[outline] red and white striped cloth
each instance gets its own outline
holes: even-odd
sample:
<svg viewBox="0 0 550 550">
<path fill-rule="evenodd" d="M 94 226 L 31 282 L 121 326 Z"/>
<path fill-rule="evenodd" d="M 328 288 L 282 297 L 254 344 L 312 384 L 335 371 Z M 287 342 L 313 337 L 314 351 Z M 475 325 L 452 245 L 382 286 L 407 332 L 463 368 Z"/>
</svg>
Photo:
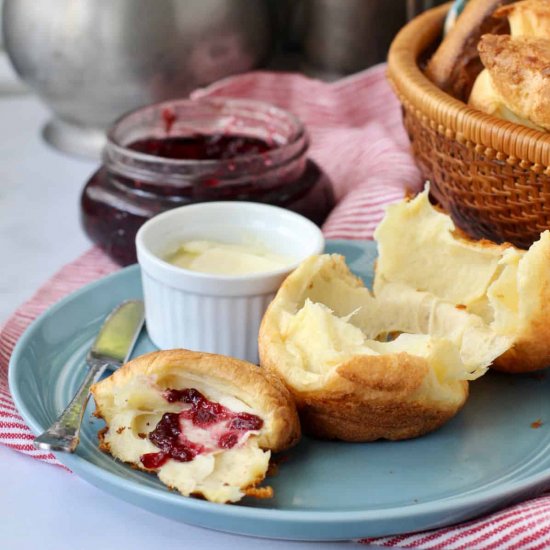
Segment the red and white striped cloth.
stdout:
<svg viewBox="0 0 550 550">
<path fill-rule="evenodd" d="M 62 268 L 57 274 L 44 284 L 30 300 L 25 303 L 13 314 L 0 331 L 0 443 L 16 450 L 52 464 L 61 465 L 52 454 L 35 449 L 32 444 L 33 435 L 20 416 L 13 403 L 8 386 L 8 365 L 10 357 L 17 340 L 34 319 L 63 297 L 81 287 L 114 271 L 119 268 L 104 253 L 97 248 L 93 248 L 73 262 Z"/>
<path fill-rule="evenodd" d="M 311 155 L 333 180 L 338 203 L 323 227 L 326 238 L 369 239 L 382 216 L 385 205 L 402 198 L 406 190 L 418 189 L 421 183 L 419 174 L 409 153 L 408 141 L 401 125 L 400 108 L 385 80 L 385 67 L 379 66 L 349 78 L 330 84 L 291 74 L 253 73 L 224 80 L 196 93 L 195 96 L 210 95 L 246 97 L 270 102 L 292 111 L 305 122 L 311 137 Z M 15 408 L 8 388 L 7 373 L 9 358 L 17 340 L 30 323 L 51 305 L 70 292 L 117 269 L 115 265 L 97 248 L 93 248 L 75 261 L 63 268 L 28 301 L 19 308 L 0 331 L 0 443 L 49 463 L 59 464 L 51 454 L 36 450 L 32 446 L 33 436 Z M 487 517 L 458 526 L 417 534 L 364 540 L 369 543 L 392 548 L 445 549 L 540 549 L 550 547 L 550 496 L 544 496 L 515 506 Z"/>
<path fill-rule="evenodd" d="M 409 143 L 402 125 L 399 105 L 385 78 L 385 66 L 381 65 L 331 84 L 294 74 L 268 73 L 257 72 L 225 79 L 194 93 L 193 97 L 213 96 L 242 97 L 269 102 L 294 112 L 305 123 L 311 139 L 310 156 L 323 168 L 334 184 L 338 203 L 323 227 L 326 238 L 369 239 L 382 216 L 386 204 L 400 200 L 406 190 L 419 188 L 420 175 L 409 153 Z"/>
</svg>

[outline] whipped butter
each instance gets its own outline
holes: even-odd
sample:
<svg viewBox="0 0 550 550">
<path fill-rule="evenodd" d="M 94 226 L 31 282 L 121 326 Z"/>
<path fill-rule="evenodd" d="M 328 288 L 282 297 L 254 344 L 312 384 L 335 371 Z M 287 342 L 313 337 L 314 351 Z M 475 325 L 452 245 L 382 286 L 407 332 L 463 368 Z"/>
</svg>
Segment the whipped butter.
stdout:
<svg viewBox="0 0 550 550">
<path fill-rule="evenodd" d="M 276 270 L 283 268 L 293 262 L 293 258 L 278 255 L 271 252 L 259 243 L 245 244 L 232 244 L 206 240 L 191 240 L 181 244 L 177 250 L 166 257 L 166 261 L 176 266 L 195 271 L 223 275 L 243 275 Z"/>
</svg>

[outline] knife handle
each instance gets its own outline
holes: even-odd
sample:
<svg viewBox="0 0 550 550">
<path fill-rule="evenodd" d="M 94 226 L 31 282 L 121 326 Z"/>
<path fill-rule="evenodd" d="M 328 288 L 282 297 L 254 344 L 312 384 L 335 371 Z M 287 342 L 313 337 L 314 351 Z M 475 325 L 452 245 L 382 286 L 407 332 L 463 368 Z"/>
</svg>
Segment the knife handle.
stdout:
<svg viewBox="0 0 550 550">
<path fill-rule="evenodd" d="M 39 449 L 53 451 L 74 452 L 78 444 L 79 440 L 80 427 L 89 396 L 91 386 L 98 380 L 109 364 L 105 362 L 94 361 L 90 363 L 85 377 L 75 396 L 58 418 L 45 432 L 35 438 L 33 442 L 35 447 Z"/>
</svg>

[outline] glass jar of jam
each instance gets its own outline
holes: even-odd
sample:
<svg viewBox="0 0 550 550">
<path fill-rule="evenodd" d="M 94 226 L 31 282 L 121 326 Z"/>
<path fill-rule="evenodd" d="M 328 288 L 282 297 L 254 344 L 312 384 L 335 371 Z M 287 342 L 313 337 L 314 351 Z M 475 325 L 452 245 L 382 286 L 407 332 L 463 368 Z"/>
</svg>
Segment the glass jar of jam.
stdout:
<svg viewBox="0 0 550 550">
<path fill-rule="evenodd" d="M 198 202 L 226 200 L 252 201 L 272 204 L 299 212 L 318 224 L 322 223 L 334 204 L 331 184 L 320 169 L 307 155 L 309 141 L 302 123 L 290 113 L 268 104 L 247 100 L 214 98 L 195 100 L 179 100 L 152 105 L 132 112 L 119 119 L 109 131 L 103 155 L 103 164 L 85 185 L 81 200 L 82 222 L 87 235 L 121 265 L 136 262 L 134 239 L 138 228 L 152 216 L 175 207 Z"/>
</svg>

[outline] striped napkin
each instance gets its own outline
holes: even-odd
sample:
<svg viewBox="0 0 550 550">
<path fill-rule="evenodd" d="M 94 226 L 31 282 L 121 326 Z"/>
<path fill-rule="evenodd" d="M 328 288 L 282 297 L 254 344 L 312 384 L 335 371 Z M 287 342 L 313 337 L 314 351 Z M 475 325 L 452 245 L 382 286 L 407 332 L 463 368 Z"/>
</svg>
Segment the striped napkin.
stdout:
<svg viewBox="0 0 550 550">
<path fill-rule="evenodd" d="M 382 217 L 385 205 L 401 199 L 406 191 L 418 189 L 422 181 L 409 152 L 409 144 L 402 127 L 400 108 L 385 79 L 385 66 L 378 66 L 353 76 L 330 84 L 293 74 L 258 72 L 227 79 L 194 93 L 194 97 L 211 96 L 246 97 L 270 102 L 290 110 L 299 116 L 307 127 L 311 137 L 310 155 L 325 171 L 333 181 L 338 202 L 323 227 L 326 238 L 370 239 L 376 226 Z M 62 297 L 86 284 L 118 269 L 99 249 L 93 248 L 77 260 L 64 267 L 27 302 L 19 308 L 0 331 L 0 443 L 44 461 L 59 465 L 53 455 L 33 449 L 33 436 L 15 408 L 8 389 L 7 376 L 9 357 L 18 338 L 35 318 Z M 550 547 L 550 497 L 539 497 L 479 520 L 458 526 L 418 534 L 364 540 L 370 544 L 398 548 L 437 549 L 530 549 Z"/>
</svg>

